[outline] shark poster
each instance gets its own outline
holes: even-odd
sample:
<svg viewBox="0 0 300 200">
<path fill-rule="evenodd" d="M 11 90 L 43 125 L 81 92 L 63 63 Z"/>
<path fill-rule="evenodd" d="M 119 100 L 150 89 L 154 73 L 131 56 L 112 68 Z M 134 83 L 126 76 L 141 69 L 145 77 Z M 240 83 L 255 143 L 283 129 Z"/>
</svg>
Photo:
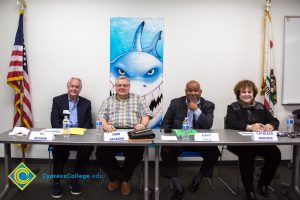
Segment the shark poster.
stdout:
<svg viewBox="0 0 300 200">
<path fill-rule="evenodd" d="M 110 93 L 112 96 L 115 92 L 115 86 L 114 86 L 116 78 L 122 75 L 128 77 L 131 83 L 131 87 L 130 92 L 137 94 L 143 97 L 152 112 L 154 116 L 151 120 L 148 126 L 150 128 L 159 128 L 162 120 L 163 80 L 163 18 L 136 18 L 114 17 L 110 19 Z"/>
</svg>

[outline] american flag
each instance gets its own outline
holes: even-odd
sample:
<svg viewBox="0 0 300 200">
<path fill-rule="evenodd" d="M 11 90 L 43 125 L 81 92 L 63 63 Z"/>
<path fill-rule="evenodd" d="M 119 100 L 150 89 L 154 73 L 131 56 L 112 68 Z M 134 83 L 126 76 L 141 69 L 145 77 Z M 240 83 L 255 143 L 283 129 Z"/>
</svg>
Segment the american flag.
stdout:
<svg viewBox="0 0 300 200">
<path fill-rule="evenodd" d="M 274 69 L 274 48 L 272 36 L 272 23 L 270 14 L 268 8 L 266 11 L 265 9 L 264 22 L 264 35 L 263 56 L 263 61 L 262 66 L 263 68 L 261 90 L 261 95 L 264 95 L 264 104 L 271 114 L 274 115 L 274 106 L 277 102 L 277 98 L 276 79 Z"/>
<path fill-rule="evenodd" d="M 9 70 L 7 77 L 7 84 L 12 87 L 15 91 L 15 101 L 14 99 L 15 112 L 13 126 L 21 126 L 29 128 L 33 127 L 33 120 L 31 106 L 31 101 L 29 80 L 28 71 L 27 60 L 25 46 L 24 42 L 23 25 L 23 17 L 24 11 L 20 11 L 19 22 L 14 45 L 10 61 Z"/>
</svg>

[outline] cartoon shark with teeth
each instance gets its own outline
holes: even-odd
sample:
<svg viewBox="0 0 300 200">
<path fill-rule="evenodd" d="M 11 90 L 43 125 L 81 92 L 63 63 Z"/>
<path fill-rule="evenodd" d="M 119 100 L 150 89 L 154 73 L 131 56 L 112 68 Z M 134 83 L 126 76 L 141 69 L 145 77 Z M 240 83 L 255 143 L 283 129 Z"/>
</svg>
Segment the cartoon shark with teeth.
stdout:
<svg viewBox="0 0 300 200">
<path fill-rule="evenodd" d="M 154 38 L 150 46 L 142 49 L 141 39 L 144 26 L 145 22 L 143 21 L 138 27 L 135 33 L 132 46 L 130 51 L 118 55 L 115 59 L 111 61 L 110 66 L 110 71 L 111 75 L 110 78 L 111 90 L 110 92 L 112 96 L 116 90 L 114 85 L 116 77 L 123 75 L 129 78 L 131 83 L 131 92 L 141 95 L 145 99 L 147 104 L 153 113 L 154 117 L 149 123 L 148 127 L 152 128 L 159 127 L 161 123 L 162 119 L 162 103 L 163 97 L 162 93 L 163 79 L 162 80 L 163 72 L 163 64 L 160 56 L 157 52 L 156 47 L 158 42 L 161 38 L 162 31 L 159 31 Z"/>
</svg>

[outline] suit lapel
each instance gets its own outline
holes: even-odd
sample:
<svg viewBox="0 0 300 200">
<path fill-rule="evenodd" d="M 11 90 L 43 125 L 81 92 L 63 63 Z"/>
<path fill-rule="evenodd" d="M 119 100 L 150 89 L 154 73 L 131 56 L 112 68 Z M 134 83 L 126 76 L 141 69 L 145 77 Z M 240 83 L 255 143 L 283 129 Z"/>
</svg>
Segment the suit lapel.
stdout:
<svg viewBox="0 0 300 200">
<path fill-rule="evenodd" d="M 181 104 L 182 102 L 182 106 L 183 110 L 182 111 L 184 116 L 186 117 L 187 115 L 188 105 L 187 107 L 186 101 L 186 97 L 183 97 Z"/>
<path fill-rule="evenodd" d="M 63 110 L 69 110 L 69 100 L 68 95 L 67 93 L 64 97 L 63 108 Z"/>
<path fill-rule="evenodd" d="M 80 96 L 77 104 L 77 116 L 78 120 L 77 118 L 78 122 L 78 127 L 81 127 L 82 126 L 81 123 L 82 120 L 81 119 L 82 116 L 81 115 L 82 112 L 81 111 L 82 108 L 81 103 L 81 99 Z"/>
</svg>

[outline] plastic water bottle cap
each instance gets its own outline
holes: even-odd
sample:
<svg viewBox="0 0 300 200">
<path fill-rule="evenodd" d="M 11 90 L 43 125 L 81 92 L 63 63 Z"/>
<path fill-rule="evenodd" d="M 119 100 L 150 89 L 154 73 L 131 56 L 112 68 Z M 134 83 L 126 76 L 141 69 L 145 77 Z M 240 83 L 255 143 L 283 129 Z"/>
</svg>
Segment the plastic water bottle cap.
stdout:
<svg viewBox="0 0 300 200">
<path fill-rule="evenodd" d="M 102 126 L 102 122 L 100 121 L 96 121 L 96 126 Z"/>
</svg>

